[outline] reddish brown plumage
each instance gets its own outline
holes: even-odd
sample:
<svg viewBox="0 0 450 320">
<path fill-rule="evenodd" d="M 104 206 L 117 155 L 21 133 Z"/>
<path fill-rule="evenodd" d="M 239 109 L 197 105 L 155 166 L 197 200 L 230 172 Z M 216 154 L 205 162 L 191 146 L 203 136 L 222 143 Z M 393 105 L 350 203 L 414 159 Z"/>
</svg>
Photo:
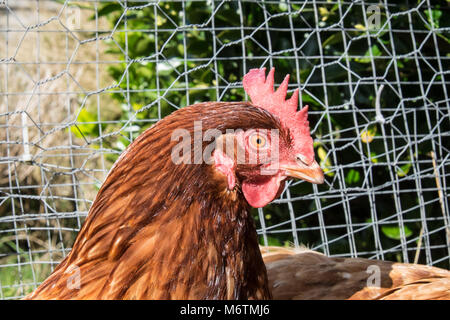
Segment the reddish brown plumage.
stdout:
<svg viewBox="0 0 450 320">
<path fill-rule="evenodd" d="M 240 193 L 239 185 L 233 190 L 227 190 L 226 180 L 206 164 L 175 165 L 170 159 L 171 150 L 176 142 L 171 141 L 171 131 L 177 128 L 185 128 L 192 132 L 194 120 L 203 120 L 203 129 L 216 128 L 222 131 L 235 128 L 279 128 L 279 122 L 265 111 L 245 103 L 203 103 L 179 110 L 159 122 L 136 139 L 118 161 L 101 187 L 70 253 L 47 280 L 28 298 L 43 299 L 225 299 L 270 298 L 265 269 L 258 246 L 254 224 L 249 213 L 249 206 Z M 75 265 L 79 267 L 81 278 L 81 289 L 68 289 L 67 282 Z"/>
<path fill-rule="evenodd" d="M 290 176 L 316 183 L 323 183 L 323 173 L 313 158 L 313 149 L 306 118 L 306 108 L 298 114 L 299 124 L 289 120 L 282 120 L 265 109 L 244 102 L 230 103 L 213 102 L 194 105 L 174 112 L 138 137 L 121 156 L 112 169 L 97 196 L 70 253 L 48 278 L 27 298 L 32 299 L 249 299 L 294 298 L 308 299 L 321 298 L 345 299 L 350 298 L 447 298 L 449 279 L 447 271 L 407 265 L 398 266 L 392 263 L 363 260 L 333 259 L 314 253 L 300 255 L 283 254 L 265 256 L 270 283 L 257 241 L 254 223 L 250 215 L 250 203 L 256 207 L 263 206 L 273 200 L 283 187 L 284 180 Z M 206 162 L 187 164 L 175 164 L 170 157 L 178 141 L 172 141 L 171 136 L 175 129 L 185 129 L 195 138 L 195 121 L 201 121 L 203 134 L 209 129 L 218 129 L 221 135 L 216 144 L 226 143 L 232 138 L 233 146 L 231 154 L 215 149 Z M 364 286 L 367 276 L 364 272 L 369 264 L 377 264 L 386 275 L 390 268 L 397 270 L 390 286 L 383 283 L 383 290 L 378 292 Z M 280 156 L 274 157 L 271 148 L 255 147 L 254 141 L 271 142 L 262 132 L 266 129 L 276 129 L 279 143 Z M 191 162 L 196 151 L 202 153 L 212 141 L 206 140 L 199 144 L 191 143 Z M 256 155 L 257 163 L 239 163 L 238 150 L 244 150 L 245 156 Z M 80 287 L 68 285 L 79 271 Z M 265 90 L 271 91 L 272 82 L 270 76 L 264 85 Z M 244 133 L 228 134 L 228 129 L 242 129 Z M 287 86 L 286 81 L 278 94 L 283 94 L 283 101 Z M 340 273 L 350 274 L 350 278 L 335 276 Z M 264 82 L 259 71 L 258 85 Z"/>
<path fill-rule="evenodd" d="M 433 299 L 450 299 L 450 271 L 424 265 L 396 263 L 388 261 L 371 260 L 358 258 L 332 258 L 310 250 L 271 247 L 262 249 L 263 257 L 267 269 L 270 289 L 275 299 L 292 299 L 311 300 L 315 299 L 383 300 L 408 299 L 420 300 Z M 378 276 L 379 282 L 375 281 Z"/>
</svg>

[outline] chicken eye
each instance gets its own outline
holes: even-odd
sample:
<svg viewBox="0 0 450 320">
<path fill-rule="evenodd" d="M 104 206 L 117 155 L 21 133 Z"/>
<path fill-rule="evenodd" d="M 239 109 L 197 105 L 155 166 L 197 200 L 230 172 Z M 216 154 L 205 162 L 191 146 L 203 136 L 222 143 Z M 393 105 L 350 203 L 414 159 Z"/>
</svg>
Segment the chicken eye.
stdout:
<svg viewBox="0 0 450 320">
<path fill-rule="evenodd" d="M 263 148 L 266 146 L 267 142 L 267 138 L 259 134 L 255 134 L 250 137 L 250 142 L 252 145 L 254 147 L 260 149 L 258 148 Z"/>
</svg>

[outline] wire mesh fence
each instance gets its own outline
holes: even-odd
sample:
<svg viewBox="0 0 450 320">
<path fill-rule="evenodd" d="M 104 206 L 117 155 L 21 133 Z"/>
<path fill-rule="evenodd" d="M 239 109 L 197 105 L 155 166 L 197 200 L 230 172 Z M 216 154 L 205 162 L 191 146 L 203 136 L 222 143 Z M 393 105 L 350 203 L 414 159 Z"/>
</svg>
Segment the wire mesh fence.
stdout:
<svg viewBox="0 0 450 320">
<path fill-rule="evenodd" d="M 59 0 L 0 0 L 0 298 L 11 299 L 23 297 L 45 279 L 69 251 L 100 185 L 117 157 L 138 134 L 174 110 L 197 102 L 246 100 L 241 81 L 243 75 L 253 67 L 276 67 L 280 83 L 285 74 L 291 73 L 290 91 L 300 87 L 300 105 L 310 105 L 310 120 L 316 154 L 326 175 L 326 184 L 318 186 L 299 181 L 290 182 L 279 198 L 268 206 L 254 212 L 262 245 L 304 245 L 332 256 L 358 257 L 420 263 L 450 268 L 450 222 L 448 198 L 450 169 L 449 148 L 450 117 L 449 80 L 449 7 L 446 1 L 245 1 L 193 1 Z"/>
</svg>

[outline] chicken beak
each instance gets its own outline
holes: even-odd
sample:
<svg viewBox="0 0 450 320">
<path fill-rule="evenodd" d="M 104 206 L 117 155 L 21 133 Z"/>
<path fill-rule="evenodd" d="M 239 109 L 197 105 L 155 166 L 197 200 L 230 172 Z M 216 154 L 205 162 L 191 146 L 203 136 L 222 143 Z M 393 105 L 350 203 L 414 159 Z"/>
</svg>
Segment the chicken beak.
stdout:
<svg viewBox="0 0 450 320">
<path fill-rule="evenodd" d="M 315 184 L 322 184 L 324 181 L 324 175 L 322 170 L 316 160 L 309 164 L 305 164 L 303 161 L 298 161 L 294 164 L 290 164 L 282 165 L 281 167 L 285 172 L 286 176 L 294 178 L 302 179 Z"/>
</svg>

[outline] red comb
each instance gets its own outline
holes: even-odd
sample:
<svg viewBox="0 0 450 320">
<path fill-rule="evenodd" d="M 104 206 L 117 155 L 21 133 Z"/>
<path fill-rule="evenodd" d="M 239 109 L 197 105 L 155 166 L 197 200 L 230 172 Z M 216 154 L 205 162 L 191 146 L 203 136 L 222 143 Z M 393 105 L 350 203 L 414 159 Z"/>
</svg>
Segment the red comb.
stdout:
<svg viewBox="0 0 450 320">
<path fill-rule="evenodd" d="M 265 68 L 260 69 L 252 69 L 244 76 L 243 81 L 244 89 L 250 97 L 253 104 L 266 110 L 279 118 L 281 123 L 289 129 L 293 143 L 293 148 L 296 153 L 300 153 L 307 158 L 307 160 L 312 162 L 314 158 L 313 141 L 310 135 L 309 124 L 307 119 L 308 105 L 297 112 L 299 88 L 295 90 L 290 99 L 286 100 L 287 91 L 289 79 L 289 73 L 285 78 L 278 89 L 275 92 L 273 89 L 275 68 L 271 69 L 266 78 L 265 75 Z"/>
</svg>

